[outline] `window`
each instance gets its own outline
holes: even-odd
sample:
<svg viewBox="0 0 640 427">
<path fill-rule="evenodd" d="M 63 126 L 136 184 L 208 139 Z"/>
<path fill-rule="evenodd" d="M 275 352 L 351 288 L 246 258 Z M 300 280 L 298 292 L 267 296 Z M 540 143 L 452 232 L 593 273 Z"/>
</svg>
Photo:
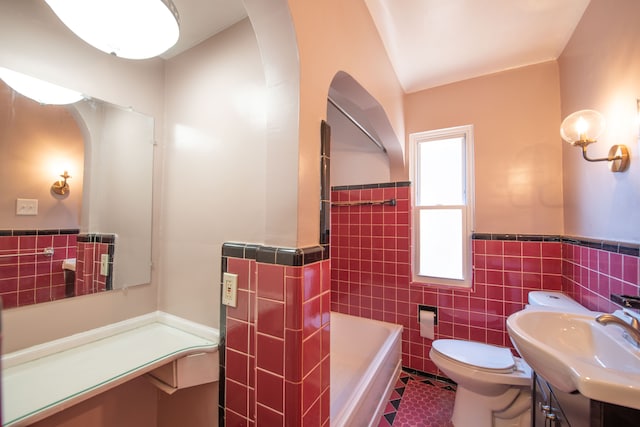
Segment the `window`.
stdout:
<svg viewBox="0 0 640 427">
<path fill-rule="evenodd" d="M 466 287 L 472 286 L 471 240 L 473 224 L 473 125 L 423 132 L 410 135 L 412 176 L 414 193 L 414 263 L 413 280 L 419 282 Z"/>
</svg>

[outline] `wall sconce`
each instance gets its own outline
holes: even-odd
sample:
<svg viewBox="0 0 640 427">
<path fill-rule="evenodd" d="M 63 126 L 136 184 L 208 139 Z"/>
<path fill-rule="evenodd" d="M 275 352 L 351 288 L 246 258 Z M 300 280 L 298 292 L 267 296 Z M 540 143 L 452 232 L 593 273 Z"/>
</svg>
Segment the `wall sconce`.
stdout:
<svg viewBox="0 0 640 427">
<path fill-rule="evenodd" d="M 171 0 L 44 0 L 58 17 L 70 30 L 87 43 L 103 52 L 123 58 L 134 59 L 144 59 L 158 56 L 173 46 L 179 39 L 179 17 L 177 9 Z"/>
<path fill-rule="evenodd" d="M 51 187 L 51 191 L 56 194 L 61 195 L 65 195 L 69 192 L 70 188 L 68 182 L 67 184 L 67 179 L 71 177 L 66 170 L 59 176 L 64 179 L 63 180 L 59 180 L 53 183 Z"/>
<path fill-rule="evenodd" d="M 598 111 L 592 110 L 581 110 L 571 114 L 564 119 L 561 126 L 561 135 L 563 139 L 572 145 L 581 147 L 584 159 L 591 162 L 607 161 L 611 162 L 610 169 L 613 172 L 624 172 L 628 167 L 630 162 L 628 148 L 624 145 L 613 145 L 610 150 L 607 157 L 599 158 L 589 158 L 587 155 L 587 146 L 592 143 L 597 142 L 597 138 L 604 132 L 605 122 L 604 118 Z"/>
</svg>

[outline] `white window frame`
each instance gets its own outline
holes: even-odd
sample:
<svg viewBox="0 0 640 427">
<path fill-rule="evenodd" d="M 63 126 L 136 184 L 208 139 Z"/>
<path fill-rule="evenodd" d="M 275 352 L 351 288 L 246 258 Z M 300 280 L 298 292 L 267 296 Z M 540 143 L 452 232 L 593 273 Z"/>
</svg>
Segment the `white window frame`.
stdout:
<svg viewBox="0 0 640 427">
<path fill-rule="evenodd" d="M 412 276 L 413 282 L 420 283 L 468 288 L 472 287 L 472 238 L 475 218 L 474 211 L 474 133 L 473 124 L 410 134 L 410 171 L 413 183 L 413 208 L 413 233 Z M 465 195 L 465 205 L 453 205 L 418 206 L 419 177 L 418 152 L 418 144 L 425 142 L 452 138 L 464 136 L 466 172 L 465 181 L 466 190 Z M 420 211 L 424 209 L 442 209 L 444 208 L 458 208 L 462 209 L 463 227 L 462 233 L 463 239 L 462 245 L 463 257 L 463 279 L 446 278 L 417 275 L 420 257 L 420 244 L 419 240 L 420 232 Z M 441 159 L 445 164 L 447 159 Z"/>
</svg>

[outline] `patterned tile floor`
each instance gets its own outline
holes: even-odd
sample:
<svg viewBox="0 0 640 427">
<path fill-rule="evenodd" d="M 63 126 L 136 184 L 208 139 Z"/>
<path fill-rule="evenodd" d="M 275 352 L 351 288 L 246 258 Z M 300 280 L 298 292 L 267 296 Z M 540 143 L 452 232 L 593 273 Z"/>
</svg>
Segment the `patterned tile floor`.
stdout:
<svg viewBox="0 0 640 427">
<path fill-rule="evenodd" d="M 400 375 L 383 415 L 380 420 L 378 427 L 452 427 L 450 420 L 452 413 L 455 395 L 455 385 L 445 382 L 439 381 L 417 373 L 403 370 Z"/>
</svg>

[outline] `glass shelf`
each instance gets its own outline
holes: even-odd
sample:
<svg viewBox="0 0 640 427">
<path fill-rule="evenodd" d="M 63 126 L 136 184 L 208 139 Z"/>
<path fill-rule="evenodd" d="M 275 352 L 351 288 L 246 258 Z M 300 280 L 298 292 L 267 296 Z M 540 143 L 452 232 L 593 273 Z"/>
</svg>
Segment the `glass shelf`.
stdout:
<svg viewBox="0 0 640 427">
<path fill-rule="evenodd" d="M 2 389 L 4 426 L 21 426 L 30 424 L 96 395 L 172 361 L 190 354 L 217 351 L 217 340 L 206 339 L 183 330 L 160 322 L 154 322 L 43 356 L 6 367 L 2 371 Z"/>
</svg>

